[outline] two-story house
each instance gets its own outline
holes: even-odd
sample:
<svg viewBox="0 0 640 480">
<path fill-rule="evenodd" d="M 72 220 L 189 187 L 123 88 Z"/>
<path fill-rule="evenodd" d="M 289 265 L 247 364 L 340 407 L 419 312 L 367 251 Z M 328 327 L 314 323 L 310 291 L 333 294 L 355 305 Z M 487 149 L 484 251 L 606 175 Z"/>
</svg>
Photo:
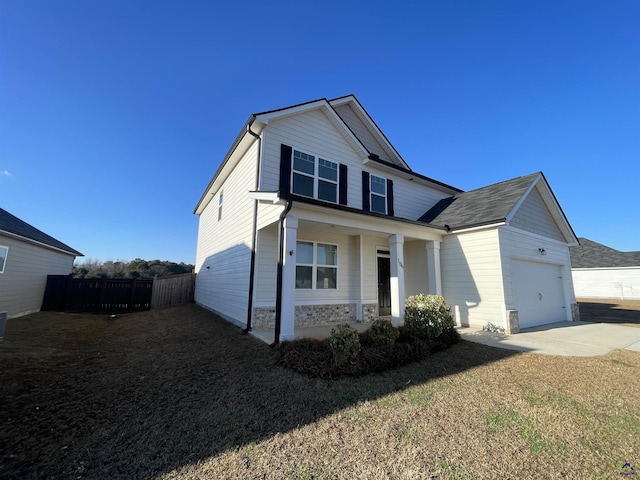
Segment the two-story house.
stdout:
<svg viewBox="0 0 640 480">
<path fill-rule="evenodd" d="M 459 325 L 498 325 L 515 334 L 520 328 L 578 318 L 578 311 L 572 284 L 569 247 L 579 242 L 542 173 L 536 173 L 466 192 L 413 171 L 353 95 L 330 100 L 323 99 L 249 116 L 194 210 L 199 217 L 195 302 L 245 329 L 274 329 L 276 341 L 295 338 L 296 327 L 354 321 L 368 322 L 380 316 L 390 316 L 394 324 L 402 324 L 405 297 L 420 293 L 442 294 L 451 307 Z"/>
</svg>

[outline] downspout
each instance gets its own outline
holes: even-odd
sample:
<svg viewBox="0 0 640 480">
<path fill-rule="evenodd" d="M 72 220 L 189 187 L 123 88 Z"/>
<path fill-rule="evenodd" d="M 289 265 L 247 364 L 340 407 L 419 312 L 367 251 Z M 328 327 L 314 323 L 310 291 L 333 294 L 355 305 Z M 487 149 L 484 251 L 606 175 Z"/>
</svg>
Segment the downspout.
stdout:
<svg viewBox="0 0 640 480">
<path fill-rule="evenodd" d="M 275 324 L 274 341 L 271 345 L 271 347 L 275 347 L 279 342 L 280 338 L 281 326 L 282 298 L 282 288 L 283 270 L 284 256 L 285 234 L 284 222 L 287 215 L 292 207 L 292 200 L 287 198 L 287 204 L 280 216 L 279 223 L 280 234 L 279 243 L 279 252 L 277 270 L 277 284 L 276 295 L 275 318 Z"/>
<path fill-rule="evenodd" d="M 246 334 L 252 329 L 252 317 L 254 284 L 255 264 L 256 255 L 257 233 L 258 200 L 254 200 L 253 223 L 250 266 L 250 268 L 247 316 L 246 327 L 242 332 Z M 261 136 L 252 131 L 251 126 L 255 120 L 255 116 L 247 126 L 247 132 L 258 140 L 258 147 L 256 173 L 255 191 L 259 191 L 260 181 L 261 159 Z"/>
</svg>

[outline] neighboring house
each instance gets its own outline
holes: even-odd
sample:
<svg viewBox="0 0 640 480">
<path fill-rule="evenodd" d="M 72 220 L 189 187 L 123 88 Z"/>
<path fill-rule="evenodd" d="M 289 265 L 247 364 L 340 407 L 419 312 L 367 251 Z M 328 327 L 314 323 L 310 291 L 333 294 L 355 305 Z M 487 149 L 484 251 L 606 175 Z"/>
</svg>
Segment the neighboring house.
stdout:
<svg viewBox="0 0 640 480">
<path fill-rule="evenodd" d="M 368 320 L 388 315 L 396 326 L 403 323 L 405 297 L 420 293 L 442 294 L 451 306 L 458 325 L 500 325 L 509 332 L 535 325 L 575 319 L 579 316 L 573 289 L 568 246 L 577 245 L 577 239 L 542 172 L 466 192 L 413 171 L 353 95 L 330 100 L 322 99 L 294 106 L 250 115 L 193 211 L 199 216 L 195 302 L 245 329 L 274 328 L 276 341 L 294 338 L 298 326 Z"/>
<path fill-rule="evenodd" d="M 570 250 L 574 288 L 577 298 L 631 299 L 640 300 L 640 251 L 628 252 L 622 252 L 585 238 L 579 238 L 580 245 L 571 247 Z"/>
<path fill-rule="evenodd" d="M 83 256 L 79 252 L 16 217 L 0 207 L 0 311 L 8 313 L 8 318 L 16 317 L 40 310 L 47 281 L 47 275 L 65 275 L 72 273 L 73 263 L 76 256 Z"/>
</svg>

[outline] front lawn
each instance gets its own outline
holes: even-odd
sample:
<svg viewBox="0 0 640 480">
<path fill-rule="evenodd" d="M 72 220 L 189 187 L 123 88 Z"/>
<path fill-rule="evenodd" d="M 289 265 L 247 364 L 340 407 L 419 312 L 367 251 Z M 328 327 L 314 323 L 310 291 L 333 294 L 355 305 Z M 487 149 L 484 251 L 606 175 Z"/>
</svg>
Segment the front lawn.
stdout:
<svg viewBox="0 0 640 480">
<path fill-rule="evenodd" d="M 190 305 L 111 318 L 103 316 L 40 313 L 9 321 L 0 350 L 0 478 L 155 478 L 159 479 L 244 478 L 399 478 L 618 478 L 625 461 L 640 471 L 640 352 L 616 351 L 604 357 L 586 358 L 554 357 L 496 349 L 464 341 L 424 360 L 382 373 L 328 380 L 308 377 L 276 365 L 270 347 L 196 306 Z"/>
</svg>

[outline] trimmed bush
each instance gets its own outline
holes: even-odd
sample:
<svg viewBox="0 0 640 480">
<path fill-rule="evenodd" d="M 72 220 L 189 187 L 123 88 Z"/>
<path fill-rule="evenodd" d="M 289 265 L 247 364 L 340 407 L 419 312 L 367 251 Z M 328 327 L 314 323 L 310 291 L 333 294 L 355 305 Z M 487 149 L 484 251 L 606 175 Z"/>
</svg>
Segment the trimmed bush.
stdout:
<svg viewBox="0 0 640 480">
<path fill-rule="evenodd" d="M 322 378 L 362 375 L 373 372 L 379 372 L 428 358 L 431 354 L 445 349 L 459 341 L 460 337 L 456 329 L 449 308 L 441 297 L 421 295 L 407 299 L 408 308 L 404 326 L 396 328 L 388 320 L 380 319 L 376 320 L 367 331 L 360 334 L 352 327 L 345 324 L 331 330 L 331 337 L 323 340 L 303 339 L 279 343 L 274 350 L 276 363 L 304 374 Z M 415 303 L 415 309 L 411 302 Z"/>
<path fill-rule="evenodd" d="M 441 335 L 443 331 L 453 329 L 455 325 L 453 319 L 450 306 L 446 304 L 443 297 L 438 295 L 431 295 L 419 294 L 407 298 L 405 304 L 405 327 L 410 334 L 425 339 L 433 339 Z"/>
<path fill-rule="evenodd" d="M 329 344 L 332 351 L 335 364 L 339 365 L 350 362 L 354 362 L 358 357 L 361 351 L 360 337 L 357 331 L 347 324 L 337 326 L 337 331 L 335 328 L 331 330 L 331 334 L 329 338 Z"/>
<path fill-rule="evenodd" d="M 391 345 L 396 342 L 400 335 L 399 329 L 393 326 L 389 320 L 383 319 L 378 319 L 373 322 L 371 326 L 363 335 L 363 343 L 365 342 L 375 345 Z"/>
</svg>

